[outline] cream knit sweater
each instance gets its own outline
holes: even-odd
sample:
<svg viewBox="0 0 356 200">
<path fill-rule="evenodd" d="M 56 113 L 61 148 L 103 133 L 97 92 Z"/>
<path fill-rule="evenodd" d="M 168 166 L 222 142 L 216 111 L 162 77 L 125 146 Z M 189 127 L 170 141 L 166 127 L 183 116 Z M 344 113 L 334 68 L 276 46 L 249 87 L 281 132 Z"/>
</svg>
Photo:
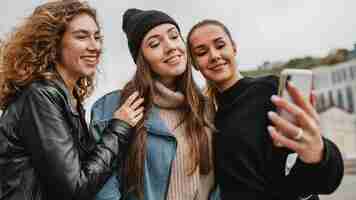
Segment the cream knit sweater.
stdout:
<svg viewBox="0 0 356 200">
<path fill-rule="evenodd" d="M 177 149 L 176 156 L 172 163 L 170 180 L 168 189 L 167 200 L 207 200 L 210 192 L 214 184 L 214 177 L 213 170 L 207 175 L 200 175 L 198 166 L 197 170 L 192 175 L 188 175 L 188 170 L 192 164 L 189 153 L 189 145 L 187 141 L 187 137 L 184 135 L 186 122 L 182 118 L 182 111 L 180 108 L 184 100 L 183 94 L 179 92 L 175 92 L 169 89 L 159 82 L 155 82 L 156 90 L 154 100 L 155 105 L 160 108 L 160 116 L 177 141 Z M 211 143 L 211 136 L 209 133 L 210 145 Z"/>
</svg>

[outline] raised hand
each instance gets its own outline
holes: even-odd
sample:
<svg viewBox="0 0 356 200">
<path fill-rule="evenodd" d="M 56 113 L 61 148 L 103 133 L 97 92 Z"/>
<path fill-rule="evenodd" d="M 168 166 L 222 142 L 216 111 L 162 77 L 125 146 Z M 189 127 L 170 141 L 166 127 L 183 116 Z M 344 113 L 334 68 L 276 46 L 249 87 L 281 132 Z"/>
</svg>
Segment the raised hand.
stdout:
<svg viewBox="0 0 356 200">
<path fill-rule="evenodd" d="M 296 119 L 294 123 L 291 122 L 283 118 L 278 114 L 272 111 L 268 113 L 268 116 L 274 125 L 268 127 L 271 136 L 275 143 L 278 143 L 296 152 L 301 160 L 306 163 L 319 163 L 323 157 L 324 148 L 319 121 L 319 116 L 311 103 L 303 98 L 303 97 L 296 87 L 289 83 L 288 86 L 288 91 L 295 104 L 289 102 L 277 96 L 273 95 L 271 99 L 278 109 L 283 109 L 293 115 Z"/>
<path fill-rule="evenodd" d="M 121 107 L 116 110 L 113 115 L 113 117 L 124 121 L 131 125 L 133 127 L 142 119 L 144 115 L 143 110 L 144 112 L 144 107 L 140 105 L 144 102 L 144 98 L 139 97 L 139 93 L 136 91 L 128 97 Z"/>
</svg>

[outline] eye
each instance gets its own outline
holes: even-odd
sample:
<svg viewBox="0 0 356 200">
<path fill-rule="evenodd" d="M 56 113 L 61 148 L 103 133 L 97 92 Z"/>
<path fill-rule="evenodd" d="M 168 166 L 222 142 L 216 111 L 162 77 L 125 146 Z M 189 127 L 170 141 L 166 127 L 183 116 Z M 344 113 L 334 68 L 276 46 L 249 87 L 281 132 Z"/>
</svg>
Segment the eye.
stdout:
<svg viewBox="0 0 356 200">
<path fill-rule="evenodd" d="M 198 50 L 200 51 L 196 51 L 194 54 L 198 57 L 201 57 L 205 55 L 207 52 L 208 51 L 202 50 Z"/>
<path fill-rule="evenodd" d="M 154 48 L 158 47 L 160 44 L 161 43 L 157 40 L 152 40 L 154 41 L 150 41 L 148 45 L 149 47 L 153 49 Z"/>
<path fill-rule="evenodd" d="M 95 38 L 96 41 L 102 41 L 103 40 L 103 36 L 101 35 L 96 35 Z"/>
<path fill-rule="evenodd" d="M 172 34 L 171 37 L 173 39 L 178 39 L 179 37 L 180 36 L 176 33 L 177 34 Z"/>
<path fill-rule="evenodd" d="M 78 34 L 74 36 L 76 37 L 74 38 L 81 40 L 85 39 L 89 36 L 85 34 Z"/>
<path fill-rule="evenodd" d="M 177 31 L 171 31 L 169 34 L 169 38 L 174 40 L 179 38 L 179 35 Z"/>
<path fill-rule="evenodd" d="M 218 43 L 217 41 L 216 47 L 217 49 L 221 49 L 225 47 L 225 42 L 223 41 L 219 41 Z"/>
</svg>

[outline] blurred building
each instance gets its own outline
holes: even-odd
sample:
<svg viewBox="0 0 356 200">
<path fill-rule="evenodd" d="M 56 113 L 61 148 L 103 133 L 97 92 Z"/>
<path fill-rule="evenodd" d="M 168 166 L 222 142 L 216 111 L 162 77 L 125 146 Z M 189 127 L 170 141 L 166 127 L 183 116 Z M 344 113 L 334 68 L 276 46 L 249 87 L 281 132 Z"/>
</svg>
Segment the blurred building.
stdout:
<svg viewBox="0 0 356 200">
<path fill-rule="evenodd" d="M 352 158 L 356 158 L 356 59 L 352 60 L 332 66 L 323 66 L 313 69 L 314 77 L 314 87 L 317 98 L 316 108 L 320 114 L 321 127 L 325 136 L 329 138 L 337 144 L 346 159 Z"/>
<path fill-rule="evenodd" d="M 356 57 L 356 44 L 355 42 L 353 49 L 350 51 L 349 51 L 348 55 L 348 59 L 355 59 Z"/>
<path fill-rule="evenodd" d="M 320 122 L 323 135 L 335 142 L 339 148 L 345 159 L 356 158 L 356 115 L 352 114 L 341 109 L 336 107 L 333 107 L 324 112 L 320 113 Z"/>
<path fill-rule="evenodd" d="M 317 68 L 313 69 L 314 77 L 314 87 L 317 97 L 317 110 L 320 112 L 326 111 L 327 109 L 335 106 L 350 113 L 355 113 L 356 99 L 356 58 L 347 62 L 342 63 L 332 66 L 324 66 Z"/>
</svg>

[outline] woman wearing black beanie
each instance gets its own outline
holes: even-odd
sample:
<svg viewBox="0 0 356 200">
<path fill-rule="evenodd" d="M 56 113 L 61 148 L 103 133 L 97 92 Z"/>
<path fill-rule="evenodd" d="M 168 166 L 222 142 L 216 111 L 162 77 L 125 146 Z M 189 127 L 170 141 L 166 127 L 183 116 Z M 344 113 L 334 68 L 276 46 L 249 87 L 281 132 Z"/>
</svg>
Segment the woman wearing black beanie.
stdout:
<svg viewBox="0 0 356 200">
<path fill-rule="evenodd" d="M 163 12 L 155 10 L 144 11 L 137 9 L 128 9 L 123 16 L 123 29 L 126 34 L 130 52 L 137 67 L 135 75 L 125 86 L 123 90 L 110 93 L 99 99 L 94 105 L 92 111 L 92 127 L 102 133 L 115 108 L 122 104 L 133 91 L 138 91 L 140 96 L 144 98 L 144 118 L 138 122 L 137 127 L 130 133 L 130 142 L 124 155 L 118 162 L 119 173 L 117 177 L 112 177 L 106 184 L 101 192 L 97 195 L 97 199 L 119 199 L 174 200 L 187 200 L 192 199 L 206 200 L 219 198 L 214 188 L 214 172 L 211 150 L 211 139 L 214 128 L 211 122 L 210 113 L 203 96 L 192 77 L 192 68 L 179 27 L 175 20 Z"/>
</svg>

